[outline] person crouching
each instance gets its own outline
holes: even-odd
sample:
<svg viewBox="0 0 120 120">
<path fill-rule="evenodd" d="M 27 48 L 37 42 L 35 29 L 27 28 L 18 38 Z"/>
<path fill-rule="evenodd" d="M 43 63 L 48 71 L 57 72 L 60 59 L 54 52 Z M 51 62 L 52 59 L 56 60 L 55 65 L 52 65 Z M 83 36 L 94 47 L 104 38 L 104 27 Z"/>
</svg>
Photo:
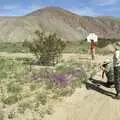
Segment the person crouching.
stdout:
<svg viewBox="0 0 120 120">
<path fill-rule="evenodd" d="M 104 74 L 105 75 L 107 79 L 106 86 L 110 88 L 113 88 L 114 86 L 114 70 L 112 61 L 110 59 L 106 59 L 103 63 L 101 67 L 102 71 L 103 70 L 102 74 L 102 78 L 104 78 Z"/>
</svg>

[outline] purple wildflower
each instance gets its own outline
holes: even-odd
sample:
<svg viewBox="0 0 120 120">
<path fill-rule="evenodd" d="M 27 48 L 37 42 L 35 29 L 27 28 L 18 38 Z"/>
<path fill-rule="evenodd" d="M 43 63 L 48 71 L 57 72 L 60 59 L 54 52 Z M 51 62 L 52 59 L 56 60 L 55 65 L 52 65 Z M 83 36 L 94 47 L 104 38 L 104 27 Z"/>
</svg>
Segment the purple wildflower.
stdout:
<svg viewBox="0 0 120 120">
<path fill-rule="evenodd" d="M 59 75 L 55 76 L 56 81 L 62 83 L 62 82 L 66 83 L 70 83 L 72 80 L 72 74 L 68 75 L 64 74 L 65 75 Z"/>
<path fill-rule="evenodd" d="M 63 82 L 65 80 L 65 76 L 63 75 L 59 75 L 55 76 L 55 79 L 60 82 Z"/>
</svg>

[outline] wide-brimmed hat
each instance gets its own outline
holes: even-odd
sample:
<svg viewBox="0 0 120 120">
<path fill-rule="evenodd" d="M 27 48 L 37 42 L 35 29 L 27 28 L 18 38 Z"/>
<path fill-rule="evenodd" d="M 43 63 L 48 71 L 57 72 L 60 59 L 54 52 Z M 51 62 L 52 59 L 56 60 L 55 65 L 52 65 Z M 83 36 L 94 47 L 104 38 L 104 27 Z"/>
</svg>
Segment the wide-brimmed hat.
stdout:
<svg viewBox="0 0 120 120">
<path fill-rule="evenodd" d="M 104 60 L 103 64 L 107 64 L 111 63 L 111 60 L 107 58 L 107 59 Z"/>
</svg>

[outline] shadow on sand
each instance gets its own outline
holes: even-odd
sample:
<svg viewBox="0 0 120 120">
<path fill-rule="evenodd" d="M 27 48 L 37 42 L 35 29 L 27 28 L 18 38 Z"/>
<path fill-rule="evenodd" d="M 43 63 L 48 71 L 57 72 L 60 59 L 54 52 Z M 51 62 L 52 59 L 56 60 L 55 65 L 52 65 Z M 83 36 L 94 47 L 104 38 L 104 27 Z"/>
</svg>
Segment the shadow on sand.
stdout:
<svg viewBox="0 0 120 120">
<path fill-rule="evenodd" d="M 90 78 L 88 82 L 86 83 L 86 87 L 89 91 L 91 89 L 96 91 L 107 96 L 114 98 L 115 95 L 116 94 L 110 91 L 105 90 L 104 87 L 107 87 L 105 82 L 98 80 L 96 80 L 92 78 Z M 105 86 L 103 87 L 100 86 Z M 89 83 L 89 81 L 90 81 L 90 82 Z"/>
</svg>

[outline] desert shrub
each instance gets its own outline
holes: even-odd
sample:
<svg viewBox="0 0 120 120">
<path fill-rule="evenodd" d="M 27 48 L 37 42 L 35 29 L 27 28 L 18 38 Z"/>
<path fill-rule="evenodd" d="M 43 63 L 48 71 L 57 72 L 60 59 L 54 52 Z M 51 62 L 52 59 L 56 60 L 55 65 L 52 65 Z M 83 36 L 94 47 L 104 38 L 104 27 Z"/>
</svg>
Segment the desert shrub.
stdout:
<svg viewBox="0 0 120 120">
<path fill-rule="evenodd" d="M 45 111 L 41 111 L 43 110 L 39 111 L 39 114 L 41 119 L 39 120 L 42 120 L 43 119 L 45 115 Z"/>
<path fill-rule="evenodd" d="M 36 74 L 32 74 L 31 76 L 32 80 L 36 81 L 40 81 L 45 83 L 46 85 L 46 89 L 49 90 L 47 89 L 52 89 L 54 87 L 59 87 L 63 88 L 72 84 L 76 84 L 77 86 L 75 87 L 80 87 L 83 82 L 84 84 L 87 80 L 87 70 L 84 69 L 81 63 L 77 62 L 68 61 L 66 62 L 57 64 L 54 69 L 48 68 L 43 68 L 38 72 Z M 36 86 L 32 85 L 30 85 L 32 91 L 32 89 L 34 90 Z M 41 73 L 41 70 L 45 72 Z"/>
<path fill-rule="evenodd" d="M 83 64 L 78 62 L 72 61 L 68 61 L 63 63 L 62 63 L 56 66 L 56 71 L 64 73 L 71 74 L 74 76 L 79 78 L 80 79 L 82 80 L 80 81 L 86 81 L 87 77 L 86 71 L 85 70 L 82 65 Z"/>
<path fill-rule="evenodd" d="M 15 112 L 14 111 L 10 111 L 8 114 L 8 119 L 14 119 L 15 117 Z"/>
<path fill-rule="evenodd" d="M 49 115 L 53 113 L 52 105 L 48 104 L 44 105 L 44 106 L 40 104 L 42 103 L 38 102 L 40 101 L 36 102 L 34 107 L 34 111 L 38 112 L 41 118 L 43 118 L 45 114 L 49 114 Z"/>
<path fill-rule="evenodd" d="M 72 94 L 73 94 L 73 93 L 75 89 L 74 89 L 70 86 L 68 86 L 64 88 L 56 88 L 52 89 L 53 94 L 54 93 L 52 97 L 54 99 L 56 99 L 63 96 L 68 96 Z"/>
<path fill-rule="evenodd" d="M 30 90 L 33 91 L 36 89 L 36 84 L 31 84 L 30 86 Z"/>
<path fill-rule="evenodd" d="M 63 41 L 59 38 L 57 36 L 54 32 L 54 34 L 49 34 L 47 37 L 43 32 L 41 33 L 40 31 L 36 31 L 35 33 L 37 36 L 38 37 L 31 42 L 27 41 L 24 41 L 23 45 L 28 47 L 33 54 L 35 54 L 36 58 L 37 57 L 39 65 L 40 64 L 45 65 L 49 65 L 53 64 L 52 65 L 56 63 L 57 61 L 58 63 L 58 60 L 60 56 L 60 55 L 64 49 L 65 47 L 65 42 Z"/>
<path fill-rule="evenodd" d="M 18 79 L 22 76 L 21 75 L 23 76 L 25 73 L 26 75 L 27 70 L 27 66 L 25 65 L 23 65 L 23 61 L 18 61 L 15 59 L 11 60 L 13 59 L 9 60 L 11 59 L 1 58 L 0 61 L 0 70 L 1 70 L 0 74 L 0 78 L 3 79 L 7 79 L 5 78 L 11 79 L 15 78 L 13 79 Z"/>
<path fill-rule="evenodd" d="M 109 44 L 114 44 L 116 42 L 120 41 L 120 39 L 114 38 L 98 38 L 98 41 L 97 46 L 100 48 L 102 48 L 108 45 Z"/>
<path fill-rule="evenodd" d="M 50 115 L 54 112 L 53 111 L 52 106 L 48 106 L 48 107 L 46 111 L 47 114 Z"/>
<path fill-rule="evenodd" d="M 19 113 L 23 114 L 24 113 L 26 109 L 32 109 L 32 104 L 29 102 L 21 102 L 23 103 L 19 103 L 18 108 L 19 109 L 17 109 Z"/>
<path fill-rule="evenodd" d="M 23 98 L 18 94 L 14 94 L 5 98 L 2 98 L 2 102 L 5 104 L 10 105 L 14 104 Z"/>
<path fill-rule="evenodd" d="M 38 101 L 43 105 L 45 105 L 47 102 L 47 97 L 46 92 L 42 92 L 38 94 L 37 93 L 36 100 L 37 101 Z"/>
<path fill-rule="evenodd" d="M 72 94 L 75 88 L 77 87 L 81 87 L 82 83 L 86 83 L 88 76 L 87 78 L 87 74 L 86 72 L 80 63 L 78 63 L 70 61 L 71 62 L 66 62 L 56 65 L 56 69 L 54 70 L 51 69 L 51 71 L 49 70 L 44 71 L 48 73 L 46 73 L 47 75 L 45 80 L 44 78 L 44 82 L 46 85 L 46 89 L 48 90 L 52 90 L 54 94 L 54 98 L 58 98 L 58 96 L 64 96 L 70 94 Z"/>
<path fill-rule="evenodd" d="M 23 88 L 19 85 L 21 84 L 17 84 L 14 82 L 9 82 L 7 86 L 7 91 L 10 92 L 15 93 L 19 93 L 22 89 Z"/>
</svg>

